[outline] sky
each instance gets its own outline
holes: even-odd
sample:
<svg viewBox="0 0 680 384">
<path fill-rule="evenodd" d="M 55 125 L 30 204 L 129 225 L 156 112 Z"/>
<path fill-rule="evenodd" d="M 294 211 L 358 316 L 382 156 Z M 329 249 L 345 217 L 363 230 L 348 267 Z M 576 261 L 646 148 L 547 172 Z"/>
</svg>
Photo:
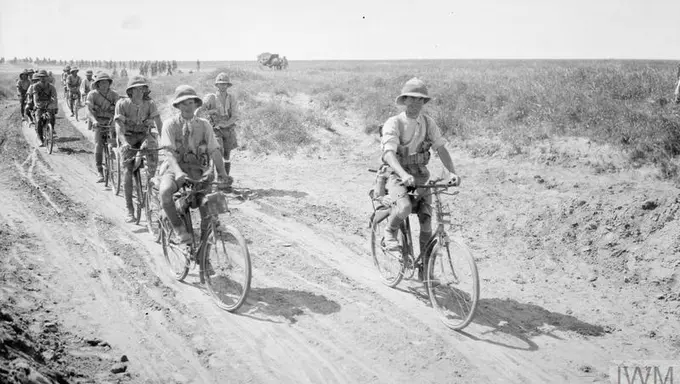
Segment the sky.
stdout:
<svg viewBox="0 0 680 384">
<path fill-rule="evenodd" d="M 267 51 L 286 55 L 289 60 L 441 59 L 490 58 L 505 59 L 680 59 L 680 0 L 354 0 L 332 1 L 310 0 L 201 0 L 197 1 L 155 0 L 0 0 L 0 56 L 8 57 L 43 56 L 57 59 L 172 60 L 254 60 L 259 53 Z"/>
</svg>

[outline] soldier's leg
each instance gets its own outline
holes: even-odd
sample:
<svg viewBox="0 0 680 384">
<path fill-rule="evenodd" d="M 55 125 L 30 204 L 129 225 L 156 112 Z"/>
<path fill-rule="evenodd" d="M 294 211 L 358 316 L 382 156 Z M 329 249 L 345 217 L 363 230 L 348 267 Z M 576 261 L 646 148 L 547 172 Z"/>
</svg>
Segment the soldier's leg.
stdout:
<svg viewBox="0 0 680 384">
<path fill-rule="evenodd" d="M 149 134 L 146 138 L 146 147 L 150 150 L 147 154 L 146 159 L 147 174 L 147 178 L 149 179 L 155 176 L 157 170 L 158 158 L 158 153 L 156 150 L 158 147 L 157 137 L 153 134 Z"/>
<path fill-rule="evenodd" d="M 103 157 L 103 151 L 104 141 L 102 135 L 103 128 L 99 127 L 94 127 L 95 149 L 95 163 L 97 171 L 99 175 L 99 179 L 98 182 L 104 182 L 103 169 L 102 163 Z"/>
<path fill-rule="evenodd" d="M 22 119 L 22 121 L 25 117 L 26 98 L 25 95 L 20 95 L 20 111 Z"/>
<path fill-rule="evenodd" d="M 397 232 L 404 219 L 406 219 L 411 212 L 412 208 L 412 204 L 406 188 L 405 186 L 401 185 L 396 174 L 391 174 L 388 178 L 386 186 L 389 191 L 389 195 L 391 199 L 396 204 L 392 206 L 390 214 L 387 219 L 387 225 L 385 229 L 385 245 L 390 250 L 398 250 L 400 246 L 397 239 Z"/>
</svg>

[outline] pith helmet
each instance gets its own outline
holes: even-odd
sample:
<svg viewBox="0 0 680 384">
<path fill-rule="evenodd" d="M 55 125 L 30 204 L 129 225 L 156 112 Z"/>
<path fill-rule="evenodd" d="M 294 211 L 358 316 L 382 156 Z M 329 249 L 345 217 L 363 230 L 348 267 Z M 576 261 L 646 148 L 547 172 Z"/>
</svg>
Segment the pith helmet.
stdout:
<svg viewBox="0 0 680 384">
<path fill-rule="evenodd" d="M 67 65 L 66 68 L 65 66 L 63 71 L 66 72 L 70 72 L 71 68 L 71 67 Z"/>
<path fill-rule="evenodd" d="M 106 80 L 109 81 L 109 84 L 112 84 L 113 82 L 112 78 L 106 73 L 105 72 L 101 72 L 99 73 L 98 73 L 95 80 L 93 84 L 94 86 L 98 86 L 98 82 Z"/>
<path fill-rule="evenodd" d="M 174 98 L 172 102 L 173 107 L 177 108 L 177 105 L 182 102 L 189 99 L 195 99 L 198 107 L 202 106 L 202 100 L 197 94 L 194 88 L 188 85 L 181 85 L 176 88 Z"/>
<path fill-rule="evenodd" d="M 47 77 L 49 76 L 46 70 L 42 69 L 38 71 L 37 74 L 38 77 Z"/>
<path fill-rule="evenodd" d="M 90 69 L 89 68 L 86 72 L 86 75 L 92 75 L 93 73 L 94 72 Z"/>
<path fill-rule="evenodd" d="M 147 87 L 147 89 L 149 85 L 146 78 L 142 76 L 138 75 L 131 77 L 128 82 L 128 84 L 126 88 L 126 92 L 130 98 L 131 96 L 132 98 L 132 89 L 138 87 Z"/>
<path fill-rule="evenodd" d="M 40 79 L 39 75 L 37 75 L 39 74 L 34 72 L 31 77 L 31 80 L 34 81 L 39 81 Z"/>
<path fill-rule="evenodd" d="M 232 84 L 229 79 L 228 75 L 226 73 L 222 72 L 216 77 L 215 84 L 227 84 L 228 86 L 232 86 Z"/>
<path fill-rule="evenodd" d="M 72 67 L 69 72 L 71 73 L 76 72 L 76 74 L 79 70 L 79 68 L 77 67 Z"/>
<path fill-rule="evenodd" d="M 417 97 L 421 97 L 425 99 L 424 102 L 425 103 L 429 102 L 431 98 L 428 94 L 427 88 L 424 82 L 418 78 L 414 77 L 406 82 L 403 87 L 400 95 L 396 99 L 396 105 L 404 105 L 404 98 L 408 96 Z"/>
</svg>

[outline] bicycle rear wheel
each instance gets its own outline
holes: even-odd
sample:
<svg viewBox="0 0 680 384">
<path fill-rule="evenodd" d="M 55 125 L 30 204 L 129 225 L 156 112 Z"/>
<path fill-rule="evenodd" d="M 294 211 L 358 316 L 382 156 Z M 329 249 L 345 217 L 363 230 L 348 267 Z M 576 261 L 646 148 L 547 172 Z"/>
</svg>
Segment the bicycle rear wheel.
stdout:
<svg viewBox="0 0 680 384">
<path fill-rule="evenodd" d="M 154 238 L 155 242 L 159 243 L 161 238 L 160 210 L 161 208 L 160 201 L 158 195 L 158 189 L 154 187 L 153 182 L 148 182 L 144 196 L 144 210 L 146 223 L 148 231 Z"/>
<path fill-rule="evenodd" d="M 135 223 L 139 224 L 141 220 L 141 216 L 142 210 L 144 203 L 144 197 L 142 185 L 141 171 L 138 168 L 133 175 L 134 183 L 133 196 L 133 200 L 135 219 Z"/>
<path fill-rule="evenodd" d="M 174 231 L 166 217 L 160 221 L 160 235 L 163 252 L 166 261 L 170 269 L 176 280 L 183 281 L 188 274 L 190 267 L 190 255 L 186 245 L 182 244 L 178 244 L 174 242 Z M 191 228 L 191 220 L 189 215 L 185 215 L 183 218 L 184 223 L 189 228 Z"/>
<path fill-rule="evenodd" d="M 474 316 L 480 295 L 479 278 L 476 263 L 470 251 L 462 241 L 452 239 L 448 244 L 437 242 L 430 254 L 427 268 L 428 274 L 425 282 L 432 306 L 436 309 L 441 320 L 448 327 L 455 330 L 463 329 L 471 322 Z"/>
<path fill-rule="evenodd" d="M 392 252 L 385 250 L 384 236 L 384 232 L 387 225 L 387 219 L 390 211 L 377 210 L 373 220 L 371 238 L 371 247 L 373 260 L 381 275 L 384 284 L 390 287 L 395 287 L 402 279 L 404 275 L 405 265 L 403 262 L 403 254 L 405 243 L 402 233 L 402 231 L 398 231 L 398 239 L 402 247 L 402 251 Z"/>
<path fill-rule="evenodd" d="M 222 229 L 217 229 L 213 227 L 209 235 L 205 246 L 200 268 L 204 273 L 205 283 L 210 294 L 220 308 L 230 312 L 236 311 L 245 301 L 250 288 L 251 278 L 251 261 L 245 239 L 237 229 L 231 226 L 226 226 Z"/>
<path fill-rule="evenodd" d="M 111 170 L 112 190 L 115 196 L 119 195 L 121 187 L 121 160 L 119 155 L 113 147 L 110 153 L 111 165 L 110 171 Z M 108 143 L 104 145 L 108 147 Z"/>
<path fill-rule="evenodd" d="M 47 122 L 44 128 L 44 133 L 46 140 L 46 144 L 48 151 L 49 154 L 52 154 L 53 150 L 54 142 L 54 129 L 51 123 Z"/>
</svg>

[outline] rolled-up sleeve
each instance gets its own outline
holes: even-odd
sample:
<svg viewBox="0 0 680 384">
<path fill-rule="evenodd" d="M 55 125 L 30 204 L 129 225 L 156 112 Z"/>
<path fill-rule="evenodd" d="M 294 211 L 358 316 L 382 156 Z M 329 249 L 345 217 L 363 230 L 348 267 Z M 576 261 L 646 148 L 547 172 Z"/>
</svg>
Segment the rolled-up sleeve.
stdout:
<svg viewBox="0 0 680 384">
<path fill-rule="evenodd" d="M 230 94 L 229 98 L 230 104 L 230 119 L 233 119 L 234 122 L 238 121 L 239 116 L 238 105 L 238 104 L 234 95 Z"/>
<path fill-rule="evenodd" d="M 159 112 L 156 104 L 152 99 L 149 103 L 149 114 L 148 119 L 153 119 L 156 117 L 160 116 L 160 112 Z"/>
<path fill-rule="evenodd" d="M 204 139 L 205 139 L 207 145 L 207 149 L 209 153 L 219 149 L 219 145 L 216 138 L 214 131 L 208 121 L 204 119 L 200 119 L 201 123 L 205 126 L 205 135 Z"/>
<path fill-rule="evenodd" d="M 125 108 L 124 104 L 125 104 L 122 100 L 118 102 L 117 102 L 115 106 L 114 120 L 120 123 L 121 124 L 125 124 L 126 122 Z"/>
<path fill-rule="evenodd" d="M 428 132 L 429 130 L 428 135 L 432 142 L 432 148 L 435 150 L 447 144 L 447 140 L 443 136 L 440 129 L 434 120 L 434 119 L 428 117 L 424 117 L 427 119 Z"/>
<path fill-rule="evenodd" d="M 383 126 L 382 131 L 381 145 L 383 154 L 389 151 L 393 151 L 396 153 L 400 143 L 399 132 L 398 128 L 397 117 L 392 117 L 387 120 Z"/>
<path fill-rule="evenodd" d="M 173 120 L 169 119 L 163 122 L 162 133 L 160 143 L 160 147 L 161 147 L 168 151 L 176 151 L 174 132 L 172 128 Z"/>
</svg>

